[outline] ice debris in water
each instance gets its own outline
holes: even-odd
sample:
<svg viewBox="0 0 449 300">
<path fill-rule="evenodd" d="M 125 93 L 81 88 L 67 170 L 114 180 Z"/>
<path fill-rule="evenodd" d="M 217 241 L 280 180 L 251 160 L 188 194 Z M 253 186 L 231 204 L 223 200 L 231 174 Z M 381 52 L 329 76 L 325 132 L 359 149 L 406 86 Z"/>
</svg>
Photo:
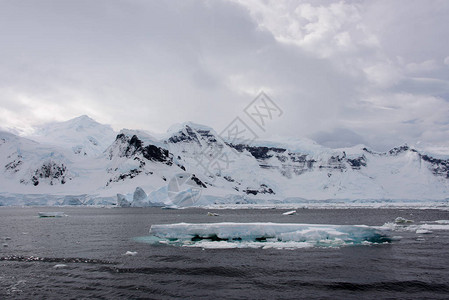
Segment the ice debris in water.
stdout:
<svg viewBox="0 0 449 300">
<path fill-rule="evenodd" d="M 439 220 L 432 222 L 428 222 L 437 224 L 428 224 L 426 223 L 418 225 L 411 224 L 409 223 L 414 221 L 406 220 L 410 222 L 397 222 L 397 217 L 394 223 L 389 222 L 378 228 L 394 231 L 403 231 L 414 232 L 417 234 L 429 234 L 436 230 L 449 230 L 449 222 L 446 223 L 446 220 Z"/>
<path fill-rule="evenodd" d="M 442 224 L 449 224 L 449 220 L 439 220 L 435 221 L 435 223 Z"/>
<path fill-rule="evenodd" d="M 376 227 L 372 227 L 364 225 L 335 225 L 301 224 L 267 223 L 201 223 L 197 224 L 185 223 L 180 223 L 176 224 L 152 225 L 149 233 L 155 238 L 154 242 L 185 246 L 190 246 L 208 248 L 262 247 L 267 248 L 301 248 L 313 246 L 339 246 L 347 244 L 353 244 L 380 243 L 391 242 L 391 239 L 386 232 Z"/>
<path fill-rule="evenodd" d="M 432 233 L 432 231 L 424 229 L 417 229 L 416 232 L 418 234 L 428 234 Z"/>
<path fill-rule="evenodd" d="M 68 266 L 65 264 L 55 264 L 57 265 L 53 266 L 53 268 L 58 269 L 62 268 L 66 268 Z"/>
<path fill-rule="evenodd" d="M 402 217 L 397 217 L 394 222 L 397 224 L 409 223 L 413 223 L 413 220 L 409 220 Z"/>
<path fill-rule="evenodd" d="M 288 211 L 283 213 L 283 215 L 295 215 L 296 214 L 296 210 L 291 210 L 293 211 Z"/>
<path fill-rule="evenodd" d="M 48 218 L 57 217 L 61 217 L 65 216 L 64 213 L 65 212 L 38 212 L 38 216 L 41 218 Z"/>
<path fill-rule="evenodd" d="M 219 214 L 217 213 L 209 212 L 208 211 L 207 216 L 219 216 Z"/>
<path fill-rule="evenodd" d="M 134 251 L 128 251 L 123 255 L 129 256 L 133 256 L 137 255 L 138 252 Z"/>
</svg>

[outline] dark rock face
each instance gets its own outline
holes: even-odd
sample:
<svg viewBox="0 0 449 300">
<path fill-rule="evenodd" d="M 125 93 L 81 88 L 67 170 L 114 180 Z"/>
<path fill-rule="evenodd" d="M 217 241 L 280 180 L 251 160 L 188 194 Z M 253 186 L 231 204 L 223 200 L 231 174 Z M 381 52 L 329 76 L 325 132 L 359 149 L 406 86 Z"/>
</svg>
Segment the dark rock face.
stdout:
<svg viewBox="0 0 449 300">
<path fill-rule="evenodd" d="M 367 166 L 366 159 L 364 155 L 361 156 L 353 159 L 347 158 L 346 159 L 348 163 L 351 167 L 353 169 L 358 170 L 362 168 L 360 167 L 365 167 Z"/>
<path fill-rule="evenodd" d="M 124 152 L 120 155 L 130 158 L 140 154 L 146 159 L 152 161 L 160 162 L 169 165 L 173 165 L 173 159 L 171 153 L 165 149 L 151 144 L 144 146 L 142 141 L 134 134 L 130 139 L 123 134 L 118 134 L 115 142 L 119 141 L 121 143 L 126 145 Z M 143 165 L 145 164 L 143 161 Z"/>
<path fill-rule="evenodd" d="M 150 144 L 146 146 L 143 143 L 135 134 L 131 137 L 122 134 L 118 134 L 112 147 L 109 151 L 109 159 L 113 158 L 115 149 L 118 149 L 118 156 L 132 159 L 139 162 L 139 166 L 126 172 L 110 178 L 106 185 L 107 186 L 111 183 L 133 178 L 144 172 L 148 175 L 154 174 L 153 172 L 145 171 L 144 166 L 145 167 L 148 161 L 151 161 L 165 164 L 169 166 L 173 166 L 173 155 L 166 149 Z M 117 170 L 108 169 L 109 174 Z M 181 165 L 177 164 L 178 167 L 182 169 L 185 168 Z"/>
<path fill-rule="evenodd" d="M 416 150 L 415 149 L 411 149 L 409 146 L 405 145 L 397 147 L 396 147 L 392 149 L 388 152 L 388 154 L 393 155 L 397 155 L 399 154 L 410 150 L 411 151 L 416 152 Z"/>
<path fill-rule="evenodd" d="M 240 152 L 242 152 L 246 150 L 252 154 L 256 159 L 261 160 L 268 159 L 272 157 L 273 155 L 268 152 L 272 151 L 275 153 L 284 153 L 287 149 L 271 147 L 256 146 L 252 146 L 240 144 L 235 145 L 231 144 L 228 145 L 232 147 L 235 149 Z"/>
<path fill-rule="evenodd" d="M 15 173 L 19 171 L 20 164 L 21 166 L 23 162 L 21 159 L 23 158 L 19 155 L 17 159 L 5 165 L 5 170 L 7 171 L 11 171 Z"/>
<path fill-rule="evenodd" d="M 207 188 L 207 186 L 197 177 L 193 174 L 192 173 L 191 180 L 192 180 L 199 186 L 203 188 Z"/>
<path fill-rule="evenodd" d="M 245 190 L 242 191 L 249 195 L 250 194 L 254 195 L 261 194 L 275 194 L 275 192 L 265 184 L 261 184 L 259 188 L 258 189 L 254 189 L 248 188 Z"/>
<path fill-rule="evenodd" d="M 448 160 L 444 160 L 431 157 L 427 155 L 420 155 L 422 160 L 423 160 L 429 163 L 430 165 L 429 167 L 434 175 L 443 176 L 447 178 L 449 178 L 449 158 Z"/>
<path fill-rule="evenodd" d="M 41 179 L 50 179 L 50 186 L 57 183 L 66 184 L 67 167 L 63 164 L 60 165 L 52 161 L 48 161 L 50 162 L 45 163 L 39 168 L 34 171 L 34 175 L 32 176 L 31 181 L 35 187 L 38 185 Z M 69 180 L 72 178 L 68 178 Z"/>
<path fill-rule="evenodd" d="M 210 130 L 204 129 L 193 128 L 188 125 L 185 125 L 183 130 L 181 130 L 173 135 L 167 140 L 165 140 L 165 143 L 172 143 L 174 144 L 179 143 L 183 143 L 187 145 L 190 144 L 205 147 L 209 147 L 218 154 L 223 148 L 223 144 L 217 139 L 218 137 L 212 132 Z"/>
<path fill-rule="evenodd" d="M 208 130 L 197 130 L 198 133 L 203 139 L 207 140 L 208 144 L 214 143 L 218 142 L 217 141 L 214 135 Z"/>
<path fill-rule="evenodd" d="M 190 126 L 185 126 L 186 132 L 180 131 L 175 135 L 172 136 L 167 140 L 171 143 L 190 142 L 194 142 L 200 144 L 200 143 L 197 136 L 193 130 Z"/>
<path fill-rule="evenodd" d="M 143 171 L 138 169 L 137 169 L 133 169 L 128 172 L 120 174 L 114 178 L 109 179 L 109 182 L 105 185 L 107 186 L 110 184 L 108 183 L 115 182 L 123 181 L 126 179 L 131 179 L 135 177 L 141 173 Z"/>
<path fill-rule="evenodd" d="M 318 167 L 321 169 L 331 169 L 343 171 L 345 169 L 346 169 L 345 161 L 345 157 L 341 157 L 338 155 L 336 156 L 332 156 L 328 159 L 327 164 L 322 164 Z"/>
<path fill-rule="evenodd" d="M 235 182 L 235 181 L 232 177 L 228 176 L 224 176 L 223 178 L 229 182 Z"/>
</svg>

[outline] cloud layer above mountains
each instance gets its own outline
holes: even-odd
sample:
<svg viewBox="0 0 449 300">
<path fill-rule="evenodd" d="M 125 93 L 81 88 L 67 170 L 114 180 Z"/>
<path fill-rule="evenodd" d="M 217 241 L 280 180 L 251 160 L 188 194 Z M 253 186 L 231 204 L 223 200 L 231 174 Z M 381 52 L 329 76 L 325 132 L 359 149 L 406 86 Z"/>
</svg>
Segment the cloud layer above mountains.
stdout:
<svg viewBox="0 0 449 300">
<path fill-rule="evenodd" d="M 256 132 L 260 137 L 273 138 L 277 136 L 310 137 L 327 146 L 338 147 L 364 143 L 376 149 L 382 150 L 405 142 L 449 146 L 449 52 L 448 1 L 237 1 L 143 1 L 139 0 L 119 1 L 11 1 L 0 3 L 0 126 L 4 129 L 25 134 L 39 123 L 64 120 L 86 113 L 100 122 L 112 124 L 116 128 L 141 128 L 163 133 L 171 124 L 188 120 L 209 125 L 220 131 L 238 116 L 250 124 L 243 111 L 260 90 L 264 90 L 283 111 L 282 116 L 267 122 L 266 132 Z"/>
</svg>

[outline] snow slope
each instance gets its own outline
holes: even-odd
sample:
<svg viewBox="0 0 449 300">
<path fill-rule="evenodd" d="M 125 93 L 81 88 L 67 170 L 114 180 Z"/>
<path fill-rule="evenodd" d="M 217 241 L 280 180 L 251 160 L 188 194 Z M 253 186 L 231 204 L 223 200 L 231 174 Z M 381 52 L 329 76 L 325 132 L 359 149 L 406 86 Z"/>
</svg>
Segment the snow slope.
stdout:
<svg viewBox="0 0 449 300">
<path fill-rule="evenodd" d="M 320 203 L 334 202 L 381 203 L 420 201 L 438 201 L 446 203 L 449 197 L 449 158 L 403 145 L 384 153 L 374 152 L 362 145 L 343 149 L 328 149 L 309 140 L 286 140 L 281 142 L 255 141 L 251 145 L 226 141 L 210 127 L 189 122 L 172 126 L 165 136 L 155 137 L 145 131 L 124 129 L 117 134 L 107 125 L 100 124 L 85 115 L 65 122 L 49 124 L 38 128 L 33 135 L 26 138 L 4 132 L 0 132 L 0 205 L 54 204 L 109 204 L 119 202 L 125 206 L 165 205 L 170 206 L 251 204 L 274 205 L 315 202 Z"/>
</svg>

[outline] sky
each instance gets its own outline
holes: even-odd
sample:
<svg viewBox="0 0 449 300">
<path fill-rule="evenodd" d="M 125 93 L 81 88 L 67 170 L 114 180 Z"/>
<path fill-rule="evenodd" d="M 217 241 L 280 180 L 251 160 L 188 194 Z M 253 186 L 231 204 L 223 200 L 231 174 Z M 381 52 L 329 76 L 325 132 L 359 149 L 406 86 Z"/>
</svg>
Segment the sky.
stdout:
<svg viewBox="0 0 449 300">
<path fill-rule="evenodd" d="M 211 126 L 219 133 L 238 117 L 262 139 L 309 138 L 329 147 L 348 147 L 362 143 L 376 150 L 385 150 L 404 143 L 440 148 L 449 147 L 449 1 L 420 0 L 370 1 L 265 1 L 245 0 L 215 1 L 83 0 L 0 0 L 0 129 L 23 135 L 32 133 L 34 126 L 49 122 L 66 120 L 82 115 L 88 115 L 100 123 L 111 124 L 116 131 L 125 128 L 164 132 L 173 124 L 190 121 Z M 262 90 L 280 110 L 267 121 L 262 130 L 245 112 Z"/>
</svg>

